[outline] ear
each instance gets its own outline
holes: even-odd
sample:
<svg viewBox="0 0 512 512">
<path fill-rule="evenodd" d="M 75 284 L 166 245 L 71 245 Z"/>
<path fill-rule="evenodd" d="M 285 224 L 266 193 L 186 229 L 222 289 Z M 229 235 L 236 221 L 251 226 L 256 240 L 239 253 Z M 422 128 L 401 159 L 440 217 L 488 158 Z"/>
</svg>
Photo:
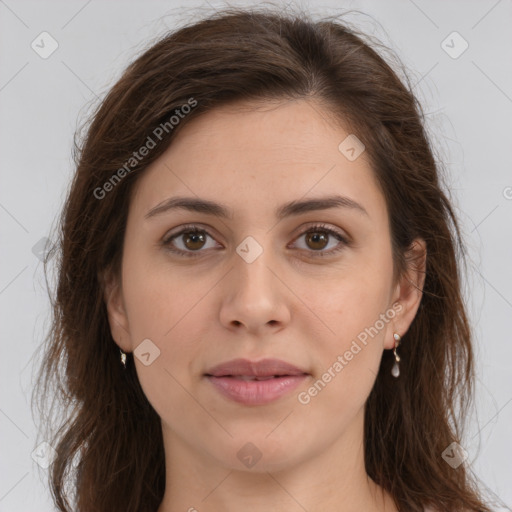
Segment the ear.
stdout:
<svg viewBox="0 0 512 512">
<path fill-rule="evenodd" d="M 100 279 L 104 292 L 104 300 L 106 305 L 111 334 L 117 345 L 125 352 L 131 352 L 132 350 L 129 333 L 128 320 L 124 303 L 123 298 L 121 281 L 120 277 L 109 271 L 105 271 L 101 274 Z"/>
<path fill-rule="evenodd" d="M 393 331 L 386 337 L 385 348 L 392 349 L 394 345 L 393 333 L 395 332 L 402 336 L 406 333 L 415 317 L 423 295 L 423 290 L 426 274 L 426 263 L 427 251 L 426 242 L 419 238 L 414 240 L 406 254 L 407 269 L 404 275 L 397 284 L 393 298 L 392 304 L 398 302 L 401 306 L 401 310 L 397 314 L 393 323 Z"/>
</svg>

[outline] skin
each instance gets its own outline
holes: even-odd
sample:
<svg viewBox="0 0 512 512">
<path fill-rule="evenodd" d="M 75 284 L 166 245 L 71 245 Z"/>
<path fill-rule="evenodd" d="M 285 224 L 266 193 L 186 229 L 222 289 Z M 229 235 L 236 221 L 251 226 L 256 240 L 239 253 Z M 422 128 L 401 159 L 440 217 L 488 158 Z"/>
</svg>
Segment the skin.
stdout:
<svg viewBox="0 0 512 512">
<path fill-rule="evenodd" d="M 364 405 L 376 379 L 383 350 L 394 348 L 393 332 L 404 335 L 418 310 L 423 288 L 425 243 L 418 239 L 412 249 L 424 259 L 397 283 L 392 282 L 393 266 L 387 207 L 364 153 L 352 163 L 337 148 L 349 133 L 334 125 L 312 99 L 251 105 L 259 108 L 241 111 L 232 105 L 211 111 L 185 125 L 166 152 L 144 172 L 131 199 L 123 252 L 121 280 L 110 278 L 105 295 L 113 339 L 126 352 L 132 352 L 148 337 L 161 353 L 148 367 L 134 356 L 138 377 L 145 394 L 161 418 L 166 459 L 166 492 L 158 512 L 251 510 L 255 512 L 282 511 L 398 511 L 391 497 L 369 478 L 364 467 L 363 432 Z M 225 399 L 202 375 L 213 365 L 239 357 L 257 360 L 270 356 L 295 364 L 312 375 L 299 388 L 267 405 L 247 406 Z M 308 404 L 299 403 L 297 394 L 310 388 L 365 329 L 375 324 L 381 314 L 393 309 L 393 303 L 402 307 L 394 316 Z M 330 195 L 335 191 L 361 203 L 369 215 L 345 207 L 310 212 L 276 221 L 274 210 L 286 202 Z M 146 220 L 145 214 L 165 199 L 179 195 L 204 198 L 222 203 L 235 211 L 234 219 L 222 219 L 203 213 L 175 209 Z M 173 239 L 176 249 L 203 251 L 197 258 L 170 253 L 160 242 L 188 222 L 208 231 L 203 244 L 181 235 Z M 340 246 L 335 236 L 316 244 L 303 234 L 318 221 L 340 232 L 351 241 L 339 252 L 320 258 L 313 255 Z M 264 252 L 249 264 L 235 250 L 248 235 L 255 239 Z M 248 441 L 254 444 L 262 455 L 256 465 L 248 469 L 236 455 Z"/>
</svg>

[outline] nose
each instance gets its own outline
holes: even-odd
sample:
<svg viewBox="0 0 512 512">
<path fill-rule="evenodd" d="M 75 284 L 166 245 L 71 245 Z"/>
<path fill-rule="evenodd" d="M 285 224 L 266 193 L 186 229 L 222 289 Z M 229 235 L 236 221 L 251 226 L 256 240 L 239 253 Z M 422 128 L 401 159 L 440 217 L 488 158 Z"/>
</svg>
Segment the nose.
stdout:
<svg viewBox="0 0 512 512">
<path fill-rule="evenodd" d="M 246 330 L 249 334 L 260 335 L 268 331 L 277 331 L 283 328 L 290 320 L 290 309 L 287 302 L 290 296 L 290 292 L 279 273 L 278 267 L 268 251 L 263 251 L 254 261 L 249 263 L 241 257 L 236 255 L 233 267 L 227 276 L 223 285 L 220 314 L 220 321 L 227 328 L 233 330 Z"/>
</svg>

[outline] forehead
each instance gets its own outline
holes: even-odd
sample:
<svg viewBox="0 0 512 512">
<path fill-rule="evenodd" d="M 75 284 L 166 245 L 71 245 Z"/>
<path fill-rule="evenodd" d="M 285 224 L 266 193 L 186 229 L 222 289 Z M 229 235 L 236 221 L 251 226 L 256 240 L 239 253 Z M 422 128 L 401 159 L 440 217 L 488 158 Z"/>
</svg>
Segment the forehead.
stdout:
<svg viewBox="0 0 512 512">
<path fill-rule="evenodd" d="M 339 125 L 335 125 L 319 104 L 303 100 L 294 101 L 238 103 L 209 111 L 190 121 L 183 127 L 166 151 L 147 169 L 139 180 L 134 198 L 139 215 L 143 215 L 152 207 L 173 195 L 201 197 L 229 204 L 234 211 L 242 213 L 249 209 L 274 211 L 280 204 L 310 196 L 342 194 L 364 204 L 371 217 L 386 215 L 386 205 L 364 151 L 356 160 L 350 162 L 338 147 L 350 134 Z"/>
<path fill-rule="evenodd" d="M 335 127 L 327 112 L 316 102 L 304 100 L 240 102 L 214 109 L 187 123 L 173 142 L 175 149 L 189 150 L 197 144 L 207 147 L 209 153 L 222 158 L 221 154 L 227 151 L 238 158 L 255 159 L 255 163 L 266 162 L 270 158 L 288 162 L 316 158 L 320 150 L 333 152 L 337 155 L 340 135 L 347 134 L 341 127 Z"/>
</svg>

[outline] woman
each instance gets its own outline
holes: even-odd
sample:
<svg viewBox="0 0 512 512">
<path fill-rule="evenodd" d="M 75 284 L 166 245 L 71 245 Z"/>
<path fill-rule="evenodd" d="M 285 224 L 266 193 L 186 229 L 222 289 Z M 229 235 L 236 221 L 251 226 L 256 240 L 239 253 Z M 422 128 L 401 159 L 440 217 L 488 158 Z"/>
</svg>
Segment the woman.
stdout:
<svg viewBox="0 0 512 512">
<path fill-rule="evenodd" d="M 474 381 L 472 339 L 460 289 L 460 267 L 465 251 L 455 215 L 445 194 L 425 131 L 421 106 L 387 63 L 356 32 L 337 20 L 312 21 L 307 15 L 287 16 L 264 10 L 229 9 L 165 36 L 131 64 L 97 110 L 78 154 L 76 172 L 62 216 L 58 283 L 53 322 L 40 375 L 40 395 L 59 395 L 74 414 L 51 441 L 58 454 L 51 468 L 50 483 L 56 507 L 63 511 L 300 511 L 488 511 L 466 464 L 461 432 Z M 71 506 L 65 486 L 73 457 L 77 462 Z"/>
</svg>

